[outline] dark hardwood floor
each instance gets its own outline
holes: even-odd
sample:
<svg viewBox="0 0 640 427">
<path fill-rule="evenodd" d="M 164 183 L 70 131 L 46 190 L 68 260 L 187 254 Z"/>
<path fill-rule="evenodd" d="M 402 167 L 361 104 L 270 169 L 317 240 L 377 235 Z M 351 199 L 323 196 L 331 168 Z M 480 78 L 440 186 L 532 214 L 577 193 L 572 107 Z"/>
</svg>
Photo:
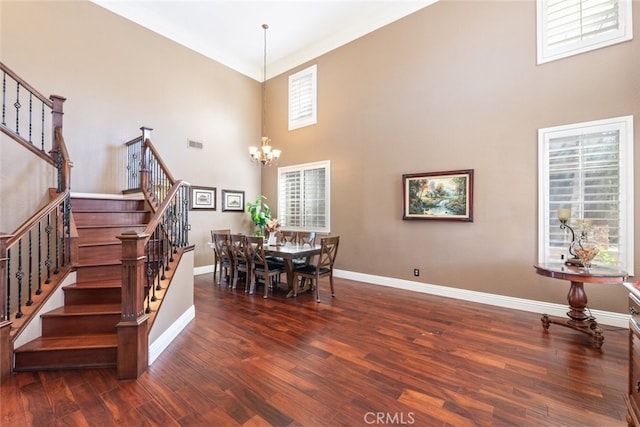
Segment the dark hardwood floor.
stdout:
<svg viewBox="0 0 640 427">
<path fill-rule="evenodd" d="M 540 315 L 349 281 L 336 278 L 336 298 L 330 298 L 327 281 L 322 282 L 320 305 L 309 293 L 285 300 L 283 291 L 265 300 L 260 295 L 248 296 L 242 291 L 212 285 L 212 274 L 196 276 L 195 299 L 196 317 L 137 381 L 117 381 L 115 369 L 40 372 L 16 374 L 1 385 L 1 426 L 109 426 L 113 425 L 204 426 L 365 426 L 369 425 L 470 426 L 626 426 L 623 396 L 626 388 L 627 362 L 627 330 L 604 326 L 605 342 L 600 352 L 592 348 L 586 335 L 552 324 L 547 334 L 541 326 Z"/>
</svg>

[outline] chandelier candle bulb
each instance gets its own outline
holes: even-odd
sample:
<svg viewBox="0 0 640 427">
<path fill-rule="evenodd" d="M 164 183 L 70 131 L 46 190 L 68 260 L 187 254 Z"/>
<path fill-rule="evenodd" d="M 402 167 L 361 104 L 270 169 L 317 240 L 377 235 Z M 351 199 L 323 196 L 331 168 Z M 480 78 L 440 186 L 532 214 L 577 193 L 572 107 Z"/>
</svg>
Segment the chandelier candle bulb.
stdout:
<svg viewBox="0 0 640 427">
<path fill-rule="evenodd" d="M 570 219 L 571 213 L 571 209 L 564 208 L 560 208 L 558 209 L 557 210 L 557 216 L 560 221 L 567 221 Z"/>
</svg>

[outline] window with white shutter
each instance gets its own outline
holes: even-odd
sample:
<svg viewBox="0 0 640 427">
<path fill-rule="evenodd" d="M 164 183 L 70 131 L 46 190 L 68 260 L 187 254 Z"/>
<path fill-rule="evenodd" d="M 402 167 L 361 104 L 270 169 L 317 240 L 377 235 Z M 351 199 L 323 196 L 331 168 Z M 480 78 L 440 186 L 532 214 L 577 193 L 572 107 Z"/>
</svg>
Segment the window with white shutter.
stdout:
<svg viewBox="0 0 640 427">
<path fill-rule="evenodd" d="M 317 65 L 313 66 L 289 76 L 289 125 L 288 129 L 292 130 L 317 123 Z"/>
<path fill-rule="evenodd" d="M 633 116 L 616 118 L 543 129 L 539 131 L 539 262 L 560 262 L 567 254 L 571 236 L 561 229 L 557 214 L 557 209 L 571 209 L 570 226 L 574 228 L 580 220 L 588 220 L 597 238 L 599 253 L 594 264 L 617 266 L 632 275 L 634 262 L 633 245 Z"/>
<path fill-rule="evenodd" d="M 278 217 L 282 225 L 282 230 L 302 230 L 330 233 L 330 161 L 324 161 L 299 165 L 278 168 Z"/>
<path fill-rule="evenodd" d="M 537 0 L 538 64 L 547 62 L 607 46 L 632 39 L 632 0 Z"/>
</svg>

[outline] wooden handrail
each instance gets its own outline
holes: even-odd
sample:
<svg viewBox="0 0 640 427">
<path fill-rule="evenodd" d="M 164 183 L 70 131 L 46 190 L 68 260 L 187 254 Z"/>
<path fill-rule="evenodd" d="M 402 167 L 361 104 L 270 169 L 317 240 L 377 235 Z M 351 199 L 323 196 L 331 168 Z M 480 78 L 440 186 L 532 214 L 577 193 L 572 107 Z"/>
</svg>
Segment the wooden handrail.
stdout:
<svg viewBox="0 0 640 427">
<path fill-rule="evenodd" d="M 57 165 L 55 160 L 49 155 L 36 147 L 27 140 L 21 136 L 16 134 L 9 129 L 5 125 L 0 124 L 0 131 L 7 135 L 14 140 L 39 157 L 43 160 L 49 163 L 54 167 Z"/>
<path fill-rule="evenodd" d="M 0 62 L 0 69 L 2 70 L 13 79 L 18 82 L 25 88 L 34 95 L 41 101 L 50 108 L 53 108 L 53 101 L 49 99 L 34 88 L 23 79 L 5 65 L 4 63 Z"/>
<path fill-rule="evenodd" d="M 50 201 L 36 213 L 27 220 L 16 230 L 8 241 L 7 245 L 9 249 L 14 244 L 35 224 L 36 224 L 56 209 L 69 194 L 68 190 L 66 190 L 62 193 L 58 193 L 58 195 Z"/>
<path fill-rule="evenodd" d="M 160 166 L 163 172 L 167 177 L 172 185 L 174 184 L 176 180 L 175 179 L 170 172 L 167 166 L 161 158 L 158 153 L 158 152 L 155 147 L 149 139 L 145 139 L 145 145 L 150 149 Z"/>
<path fill-rule="evenodd" d="M 180 189 L 184 184 L 188 184 L 186 181 L 180 180 L 173 184 L 167 195 L 165 199 L 154 214 L 145 228 L 144 233 L 150 235 L 147 238 L 147 242 L 150 236 L 158 226 L 162 220 L 165 213 Z"/>
</svg>

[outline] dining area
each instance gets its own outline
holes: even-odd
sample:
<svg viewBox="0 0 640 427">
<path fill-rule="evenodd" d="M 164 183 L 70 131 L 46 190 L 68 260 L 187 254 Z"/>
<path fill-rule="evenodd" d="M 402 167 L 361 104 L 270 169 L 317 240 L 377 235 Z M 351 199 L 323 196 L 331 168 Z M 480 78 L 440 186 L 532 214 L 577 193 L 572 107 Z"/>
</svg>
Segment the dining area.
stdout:
<svg viewBox="0 0 640 427">
<path fill-rule="evenodd" d="M 247 295 L 257 295 L 257 289 L 261 288 L 263 298 L 269 298 L 269 293 L 284 292 L 287 299 L 309 292 L 315 292 L 316 301 L 320 303 L 320 279 L 327 278 L 331 295 L 335 296 L 333 277 L 333 269 L 339 246 L 340 236 L 325 236 L 317 238 L 314 231 L 279 231 L 270 233 L 269 238 L 234 233 L 229 229 L 211 230 L 211 241 L 209 245 L 213 251 L 214 260 L 213 281 L 215 285 L 228 287 L 232 289 L 243 289 Z"/>
</svg>

